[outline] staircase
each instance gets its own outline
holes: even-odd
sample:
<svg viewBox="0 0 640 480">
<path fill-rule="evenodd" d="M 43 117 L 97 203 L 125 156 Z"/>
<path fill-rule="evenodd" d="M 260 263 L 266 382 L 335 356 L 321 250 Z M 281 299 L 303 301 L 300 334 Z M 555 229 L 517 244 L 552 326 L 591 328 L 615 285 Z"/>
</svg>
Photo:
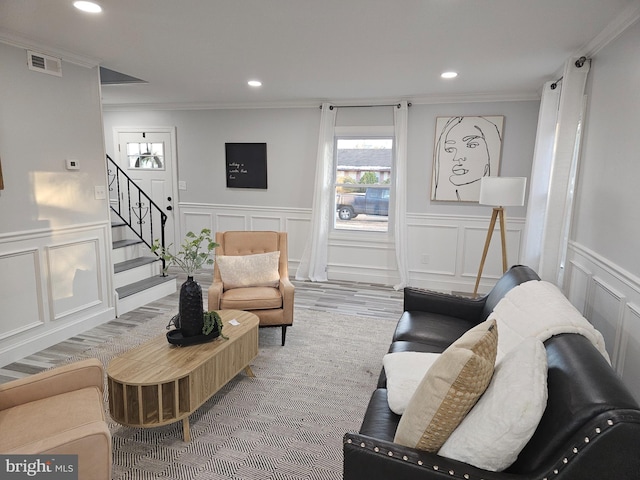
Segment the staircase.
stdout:
<svg viewBox="0 0 640 480">
<path fill-rule="evenodd" d="M 164 246 L 164 228 L 167 217 L 157 206 L 126 174 L 111 158 L 107 156 L 111 213 L 112 245 L 112 258 L 114 273 L 114 285 L 116 293 L 116 315 L 119 316 L 146 304 L 159 299 L 176 291 L 176 275 L 163 275 L 163 261 L 151 251 L 151 246 L 157 237 Z"/>
</svg>

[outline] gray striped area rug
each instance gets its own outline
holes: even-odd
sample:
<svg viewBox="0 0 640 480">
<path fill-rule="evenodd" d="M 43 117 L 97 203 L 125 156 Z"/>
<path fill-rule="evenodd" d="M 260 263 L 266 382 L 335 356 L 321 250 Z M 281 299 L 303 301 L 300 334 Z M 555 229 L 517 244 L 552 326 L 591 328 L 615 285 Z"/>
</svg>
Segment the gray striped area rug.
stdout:
<svg viewBox="0 0 640 480">
<path fill-rule="evenodd" d="M 181 422 L 162 427 L 144 429 L 122 426 L 109 419 L 105 393 L 105 407 L 113 441 L 113 479 L 170 479 L 227 480 L 298 479 L 337 480 L 342 478 L 342 436 L 348 431 L 358 431 L 369 398 L 375 387 L 382 364 L 382 357 L 387 351 L 397 318 L 382 319 L 296 309 L 294 325 L 288 329 L 286 345 L 280 346 L 281 328 L 260 329 L 259 354 L 251 366 L 256 378 L 250 378 L 241 373 L 190 416 L 191 442 L 183 442 Z M 97 357 L 107 366 L 112 357 L 162 332 L 171 316 L 165 312 L 70 359 Z"/>
</svg>

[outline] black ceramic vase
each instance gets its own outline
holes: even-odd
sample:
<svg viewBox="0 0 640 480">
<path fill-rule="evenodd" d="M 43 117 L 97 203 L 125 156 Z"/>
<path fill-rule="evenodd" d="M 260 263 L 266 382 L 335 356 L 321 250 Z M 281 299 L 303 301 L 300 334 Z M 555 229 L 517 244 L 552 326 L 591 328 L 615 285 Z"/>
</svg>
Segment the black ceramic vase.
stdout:
<svg viewBox="0 0 640 480">
<path fill-rule="evenodd" d="M 179 310 L 180 328 L 184 337 L 190 337 L 202 334 L 203 324 L 203 303 L 201 286 L 195 281 L 192 276 L 188 276 L 186 281 L 181 285 L 179 304 Z"/>
</svg>

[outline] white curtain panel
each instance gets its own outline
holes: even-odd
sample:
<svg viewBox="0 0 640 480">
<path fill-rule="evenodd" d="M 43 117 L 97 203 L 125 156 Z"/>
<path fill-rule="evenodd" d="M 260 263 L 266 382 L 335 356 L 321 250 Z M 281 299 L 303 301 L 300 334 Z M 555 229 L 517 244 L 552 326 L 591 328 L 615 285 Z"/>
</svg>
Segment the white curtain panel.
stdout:
<svg viewBox="0 0 640 480">
<path fill-rule="evenodd" d="M 551 156 L 547 153 L 534 158 L 533 172 L 542 169 L 548 168 L 547 194 L 544 215 L 527 217 L 526 232 L 527 252 L 537 251 L 539 258 L 537 271 L 541 278 L 562 287 L 563 275 L 563 260 L 566 252 L 573 206 L 573 196 L 576 171 L 579 160 L 579 141 L 585 105 L 584 93 L 591 63 L 587 62 L 581 67 L 576 66 L 576 57 L 566 61 L 562 81 L 562 89 L 558 104 L 557 122 L 555 128 L 555 136 Z M 537 143 L 541 136 L 549 133 L 549 128 L 542 132 L 539 129 Z M 543 223 L 534 226 L 531 222 L 535 220 L 539 222 L 541 217 Z M 534 239 L 533 235 L 538 235 L 542 227 L 541 239 Z M 530 194 L 529 205 L 536 200 Z M 531 232 L 538 229 L 537 234 Z M 531 207 L 530 211 L 538 207 Z"/>
<path fill-rule="evenodd" d="M 562 82 L 556 84 L 556 88 L 552 90 L 551 86 L 554 82 L 549 81 L 543 87 L 540 106 L 531 177 L 529 183 L 529 193 L 525 227 L 524 232 L 523 250 L 520 262 L 530 267 L 538 273 L 543 241 L 544 228 L 549 196 L 549 185 L 553 155 L 556 138 L 556 130 L 558 118 L 558 107 L 562 86 Z"/>
<path fill-rule="evenodd" d="M 395 146 L 395 165 L 394 170 L 395 190 L 394 195 L 395 199 L 394 218 L 394 234 L 396 258 L 400 282 L 393 287 L 397 290 L 401 289 L 408 285 L 409 276 L 407 254 L 408 249 L 406 216 L 407 202 L 406 188 L 407 180 L 407 141 L 408 119 L 408 105 L 406 101 L 402 101 L 399 108 L 394 108 Z"/>
<path fill-rule="evenodd" d="M 316 170 L 316 176 L 312 208 L 310 233 L 296 274 L 296 280 L 308 280 L 316 282 L 327 281 L 328 240 L 333 212 L 334 203 L 332 199 L 333 192 L 334 146 L 334 134 L 336 114 L 337 109 L 331 107 L 330 103 L 323 103 L 322 108 L 318 147 Z"/>
</svg>

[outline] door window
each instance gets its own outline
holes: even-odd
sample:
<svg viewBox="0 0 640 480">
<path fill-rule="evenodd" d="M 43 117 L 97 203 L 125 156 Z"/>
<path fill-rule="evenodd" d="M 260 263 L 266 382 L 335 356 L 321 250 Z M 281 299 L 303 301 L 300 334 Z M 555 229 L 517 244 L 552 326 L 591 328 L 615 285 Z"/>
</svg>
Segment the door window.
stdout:
<svg viewBox="0 0 640 480">
<path fill-rule="evenodd" d="M 164 153 L 164 143 L 148 143 L 128 142 L 126 146 L 129 169 L 157 169 L 164 170 L 165 168 Z"/>
</svg>

